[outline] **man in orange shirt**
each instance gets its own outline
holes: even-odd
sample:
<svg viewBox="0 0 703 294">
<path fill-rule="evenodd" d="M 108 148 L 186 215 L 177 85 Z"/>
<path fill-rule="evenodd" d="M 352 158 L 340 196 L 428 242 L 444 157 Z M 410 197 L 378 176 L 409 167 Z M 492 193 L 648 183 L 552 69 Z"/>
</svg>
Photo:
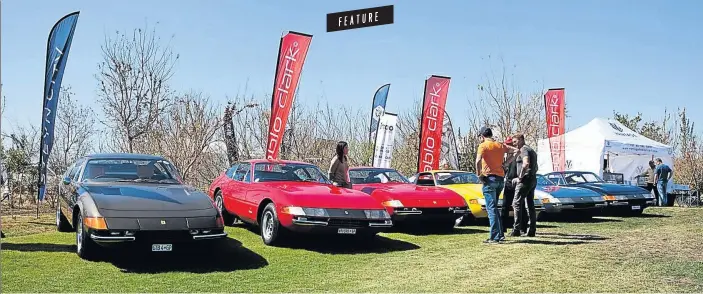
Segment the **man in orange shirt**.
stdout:
<svg viewBox="0 0 703 294">
<path fill-rule="evenodd" d="M 492 138 L 493 134 L 491 129 L 487 127 L 482 127 L 479 132 L 482 142 L 478 147 L 476 161 L 476 170 L 483 185 L 482 192 L 483 190 L 490 227 L 490 232 L 489 239 L 483 242 L 489 244 L 502 242 L 505 239 L 499 213 L 497 206 L 498 194 L 504 189 L 504 178 L 503 161 L 507 148 L 501 143 L 497 142 Z"/>
</svg>

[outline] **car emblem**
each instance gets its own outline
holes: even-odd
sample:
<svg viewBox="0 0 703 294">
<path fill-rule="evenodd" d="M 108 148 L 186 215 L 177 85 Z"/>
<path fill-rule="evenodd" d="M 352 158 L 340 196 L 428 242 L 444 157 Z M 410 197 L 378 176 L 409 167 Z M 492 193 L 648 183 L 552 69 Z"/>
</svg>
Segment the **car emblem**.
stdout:
<svg viewBox="0 0 703 294">
<path fill-rule="evenodd" d="M 160 221 L 161 225 L 166 225 L 166 221 L 164 220 L 162 220 Z"/>
<path fill-rule="evenodd" d="M 435 201 L 433 201 L 433 204 L 437 204 L 437 202 Z"/>
<path fill-rule="evenodd" d="M 346 216 L 347 215 L 349 214 L 348 211 L 345 210 L 344 212 Z"/>
</svg>

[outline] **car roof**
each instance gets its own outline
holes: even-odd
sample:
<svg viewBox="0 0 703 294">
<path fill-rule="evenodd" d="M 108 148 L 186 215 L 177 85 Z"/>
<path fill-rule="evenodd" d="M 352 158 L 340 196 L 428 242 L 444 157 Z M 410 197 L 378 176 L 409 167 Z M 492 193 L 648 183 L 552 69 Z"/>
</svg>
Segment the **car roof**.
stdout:
<svg viewBox="0 0 703 294">
<path fill-rule="evenodd" d="M 350 170 L 384 170 L 395 171 L 395 169 L 391 168 L 372 167 L 364 166 L 358 166 L 356 167 L 350 167 Z"/>
<path fill-rule="evenodd" d="M 155 155 L 140 154 L 134 153 L 100 153 L 98 154 L 93 154 L 85 156 L 85 158 L 90 159 L 124 159 L 145 160 L 157 160 L 164 159 L 163 157 Z"/>
<path fill-rule="evenodd" d="M 289 164 L 298 164 L 313 165 L 312 163 L 296 161 L 289 160 L 271 159 L 251 159 L 249 160 L 245 160 L 241 162 L 244 163 L 254 163 L 252 164 L 261 163 L 270 163 Z"/>
</svg>

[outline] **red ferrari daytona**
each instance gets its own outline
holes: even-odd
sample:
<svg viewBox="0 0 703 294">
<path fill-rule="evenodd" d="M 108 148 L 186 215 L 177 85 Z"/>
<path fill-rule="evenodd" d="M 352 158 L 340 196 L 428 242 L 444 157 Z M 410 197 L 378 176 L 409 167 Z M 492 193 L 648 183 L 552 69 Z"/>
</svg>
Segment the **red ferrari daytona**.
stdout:
<svg viewBox="0 0 703 294">
<path fill-rule="evenodd" d="M 439 187 L 418 186 L 411 183 L 395 169 L 367 167 L 355 167 L 350 169 L 350 177 L 354 188 L 370 195 L 383 205 L 391 216 L 394 223 L 399 224 L 423 225 L 432 228 L 450 230 L 454 227 L 457 219 L 469 213 L 468 206 L 463 197 L 453 191 Z"/>
<path fill-rule="evenodd" d="M 334 186 L 316 166 L 307 163 L 276 160 L 251 160 L 235 164 L 214 180 L 209 189 L 209 194 L 222 214 L 226 224 L 231 224 L 237 219 L 259 226 L 263 242 L 268 245 L 273 245 L 284 239 L 287 234 L 292 232 L 307 233 L 321 233 L 372 236 L 393 226 L 391 217 L 381 204 L 369 195 L 358 191 Z"/>
</svg>

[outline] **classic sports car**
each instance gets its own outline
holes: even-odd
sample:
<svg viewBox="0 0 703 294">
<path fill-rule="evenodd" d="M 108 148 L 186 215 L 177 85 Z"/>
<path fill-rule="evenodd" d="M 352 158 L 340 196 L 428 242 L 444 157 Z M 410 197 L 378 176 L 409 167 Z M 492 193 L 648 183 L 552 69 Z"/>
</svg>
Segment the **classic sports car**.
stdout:
<svg viewBox="0 0 703 294">
<path fill-rule="evenodd" d="M 607 205 L 603 194 L 593 190 L 581 187 L 561 187 L 552 182 L 542 175 L 537 175 L 537 186 L 535 190 L 535 196 L 540 198 L 543 204 L 544 212 L 551 213 L 558 213 L 567 210 L 579 210 L 590 214 L 599 211 Z"/>
<path fill-rule="evenodd" d="M 401 174 L 397 170 L 388 168 L 360 167 L 350 168 L 349 174 L 353 184 L 353 188 L 369 194 L 385 206 L 397 226 L 401 223 L 417 223 L 439 229 L 454 229 L 456 219 L 468 213 L 468 206 L 463 197 L 448 189 L 433 187 L 419 186 L 412 184 Z"/>
<path fill-rule="evenodd" d="M 476 174 L 464 171 L 442 170 L 435 170 L 417 174 L 411 177 L 409 181 L 421 186 L 440 186 L 454 191 L 463 197 L 468 204 L 471 214 L 467 217 L 463 217 L 460 224 L 466 224 L 468 220 L 472 218 L 477 219 L 483 219 L 487 218 L 487 214 L 485 201 L 482 190 L 482 185 Z M 534 203 L 537 210 L 542 210 L 542 201 L 536 193 Z M 499 197 L 498 206 L 501 207 L 502 203 L 502 191 Z"/>
<path fill-rule="evenodd" d="M 289 232 L 342 234 L 371 237 L 394 226 L 391 217 L 383 206 L 368 194 L 358 191 L 334 186 L 316 166 L 307 163 L 277 160 L 251 160 L 235 164 L 213 181 L 208 192 L 222 213 L 226 224 L 230 224 L 237 218 L 260 227 L 260 233 L 264 243 L 268 245 L 273 245 L 283 240 Z"/>
<path fill-rule="evenodd" d="M 597 175 L 591 172 L 568 171 L 562 172 L 555 172 L 544 175 L 546 178 L 559 186 L 572 187 L 580 187 L 589 189 L 595 191 L 604 195 L 607 205 L 605 209 L 622 211 L 625 210 L 628 214 L 635 215 L 640 215 L 646 207 L 655 203 L 652 194 L 641 187 L 609 183 L 604 181 Z"/>
<path fill-rule="evenodd" d="M 81 158 L 66 170 L 60 190 L 56 213 L 56 225 L 58 230 L 64 232 L 75 231 L 76 236 L 77 254 L 82 258 L 91 259 L 97 257 L 101 245 L 108 245 L 117 243 L 150 244 L 152 251 L 172 251 L 175 243 L 185 243 L 226 237 L 223 220 L 215 205 L 207 195 L 189 186 L 184 185 L 176 168 L 162 157 L 136 154 L 96 154 Z"/>
</svg>

